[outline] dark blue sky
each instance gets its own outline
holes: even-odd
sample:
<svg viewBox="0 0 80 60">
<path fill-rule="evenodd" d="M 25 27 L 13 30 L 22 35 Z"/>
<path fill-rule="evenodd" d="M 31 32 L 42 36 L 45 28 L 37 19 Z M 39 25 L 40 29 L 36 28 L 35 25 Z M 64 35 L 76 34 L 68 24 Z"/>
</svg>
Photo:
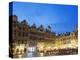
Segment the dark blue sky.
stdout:
<svg viewBox="0 0 80 60">
<path fill-rule="evenodd" d="M 37 27 L 42 24 L 44 27 L 45 29 L 49 24 L 51 26 L 52 30 L 53 31 L 57 33 L 61 33 L 74 31 L 76 26 L 78 25 L 78 7 L 74 5 L 61 5 L 51 4 L 47 4 L 35 3 L 37 4 L 33 3 L 21 2 L 13 2 L 13 15 L 17 15 L 18 16 L 18 20 L 21 21 L 25 19 L 26 19 L 26 20 L 31 26 L 34 22 L 37 26 Z"/>
</svg>

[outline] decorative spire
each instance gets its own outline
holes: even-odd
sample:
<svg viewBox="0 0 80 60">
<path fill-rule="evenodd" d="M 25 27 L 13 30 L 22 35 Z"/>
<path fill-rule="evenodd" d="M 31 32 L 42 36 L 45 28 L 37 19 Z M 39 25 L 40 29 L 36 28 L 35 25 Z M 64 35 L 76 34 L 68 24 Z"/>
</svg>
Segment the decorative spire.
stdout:
<svg viewBox="0 0 80 60">
<path fill-rule="evenodd" d="M 20 23 L 27 25 L 29 24 L 25 21 L 27 20 L 24 20 Z"/>
<path fill-rule="evenodd" d="M 43 31 L 44 31 L 44 29 L 43 25 L 40 25 L 38 29 L 38 30 Z"/>
<path fill-rule="evenodd" d="M 46 32 L 51 32 L 51 26 L 49 24 L 47 28 L 46 27 Z"/>
<path fill-rule="evenodd" d="M 36 25 L 34 24 L 30 27 L 32 28 L 36 28 Z"/>
<path fill-rule="evenodd" d="M 52 26 L 48 25 L 48 30 L 51 31 L 51 27 Z"/>
</svg>

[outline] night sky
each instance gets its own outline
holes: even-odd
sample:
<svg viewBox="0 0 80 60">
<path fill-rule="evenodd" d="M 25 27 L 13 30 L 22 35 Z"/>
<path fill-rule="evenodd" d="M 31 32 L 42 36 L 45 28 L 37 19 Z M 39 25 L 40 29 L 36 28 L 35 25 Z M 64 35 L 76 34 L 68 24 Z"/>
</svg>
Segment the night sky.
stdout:
<svg viewBox="0 0 80 60">
<path fill-rule="evenodd" d="M 37 4 L 33 3 L 23 2 L 13 2 L 13 15 L 17 15 L 18 17 L 18 21 L 21 21 L 25 19 L 28 23 L 30 26 L 31 26 L 34 22 L 38 28 L 41 24 L 45 27 L 43 28 L 47 28 L 48 25 L 50 25 L 52 29 L 52 32 L 61 33 L 67 32 L 71 32 L 75 30 L 75 29 L 78 24 L 78 7 L 74 5 L 64 5 L 50 4 L 49 4 L 35 3 Z M 11 10 L 11 6 L 9 9 Z M 10 13 L 11 15 L 11 12 Z"/>
</svg>

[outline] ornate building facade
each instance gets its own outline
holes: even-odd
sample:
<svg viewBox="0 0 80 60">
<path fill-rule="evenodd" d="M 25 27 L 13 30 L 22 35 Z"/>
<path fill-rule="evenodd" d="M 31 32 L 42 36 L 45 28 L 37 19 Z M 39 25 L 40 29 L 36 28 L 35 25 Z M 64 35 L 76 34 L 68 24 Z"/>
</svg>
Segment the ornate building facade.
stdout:
<svg viewBox="0 0 80 60">
<path fill-rule="evenodd" d="M 31 50 L 32 50 L 35 56 L 44 56 L 55 55 L 59 54 L 59 49 L 62 49 L 73 48 L 71 49 L 76 48 L 74 49 L 78 48 L 78 37 L 77 32 L 78 34 L 78 29 L 76 29 L 76 31 L 68 33 L 70 34 L 59 35 L 55 36 L 57 35 L 53 32 L 51 32 L 51 28 L 49 25 L 45 30 L 43 26 L 44 25 L 41 25 L 37 28 L 35 24 L 34 23 L 31 27 L 26 21 L 27 20 L 24 20 L 20 22 L 18 21 L 18 17 L 15 15 L 13 15 L 9 17 L 9 18 L 11 22 L 10 21 L 11 25 L 10 23 L 11 30 L 11 34 L 9 34 L 11 38 L 10 38 L 9 42 L 10 40 L 9 44 L 10 56 L 14 57 L 21 54 L 24 55 L 28 56 L 28 52 Z"/>
</svg>

